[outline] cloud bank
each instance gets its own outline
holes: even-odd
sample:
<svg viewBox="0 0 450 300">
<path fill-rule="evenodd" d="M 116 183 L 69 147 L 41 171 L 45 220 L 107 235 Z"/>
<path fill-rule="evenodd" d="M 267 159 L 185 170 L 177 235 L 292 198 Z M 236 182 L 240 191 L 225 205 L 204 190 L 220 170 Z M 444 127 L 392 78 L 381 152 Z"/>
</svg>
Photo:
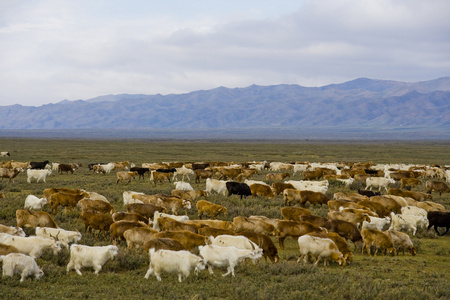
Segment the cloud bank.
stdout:
<svg viewBox="0 0 450 300">
<path fill-rule="evenodd" d="M 100 95 L 126 93 L 134 94 L 181 93 L 221 86 L 241 87 L 253 84 L 264 85 L 287 83 L 314 86 L 341 82 L 359 77 L 399 80 L 408 82 L 426 80 L 450 75 L 450 1 L 442 0 L 419 1 L 411 0 L 276 1 L 229 1 L 226 6 L 219 1 L 199 1 L 189 5 L 183 1 L 73 1 L 40 0 L 36 1 L 8 1 L 0 6 L 0 105 L 40 105 L 67 99 L 71 100 L 92 98 Z"/>
</svg>

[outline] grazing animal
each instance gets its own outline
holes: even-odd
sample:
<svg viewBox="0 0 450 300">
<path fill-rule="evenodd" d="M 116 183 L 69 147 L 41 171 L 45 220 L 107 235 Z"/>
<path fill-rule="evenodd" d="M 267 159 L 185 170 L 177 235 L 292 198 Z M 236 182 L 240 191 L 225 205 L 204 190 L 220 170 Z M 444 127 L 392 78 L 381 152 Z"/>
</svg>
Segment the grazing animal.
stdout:
<svg viewBox="0 0 450 300">
<path fill-rule="evenodd" d="M 74 173 L 74 169 L 71 165 L 67 164 L 58 164 L 58 169 L 57 169 L 60 174 L 62 174 L 64 171 L 67 175 L 69 171 L 72 175 Z"/>
<path fill-rule="evenodd" d="M 136 213 L 120 212 L 116 212 L 112 214 L 112 218 L 114 222 L 121 221 L 121 220 L 137 222 L 142 222 L 148 225 L 149 221 L 149 219 L 145 217 L 140 214 Z"/>
<path fill-rule="evenodd" d="M 331 220 L 326 223 L 324 227 L 330 231 L 334 232 L 338 234 L 344 238 L 351 241 L 356 245 L 356 244 L 361 242 L 362 241 L 362 237 L 360 232 L 356 225 L 352 223 L 346 221 L 340 220 Z"/>
<path fill-rule="evenodd" d="M 284 241 L 288 236 L 293 238 L 297 238 L 300 236 L 313 232 L 322 232 L 327 230 L 325 229 L 304 221 L 300 222 L 282 220 L 278 222 L 278 229 L 280 233 L 278 239 L 280 248 L 285 250 Z"/>
<path fill-rule="evenodd" d="M 373 244 L 376 248 L 374 255 L 375 257 L 379 249 L 387 251 L 392 255 L 395 255 L 396 251 L 392 239 L 381 231 L 376 229 L 361 229 L 361 234 L 363 241 L 362 254 L 365 248 L 369 256 L 371 256 L 371 252 L 370 248 Z"/>
<path fill-rule="evenodd" d="M 273 192 L 270 186 L 256 183 L 249 186 L 251 191 L 252 197 L 258 196 L 261 197 L 265 197 L 269 198 L 274 197 L 274 196 Z"/>
<path fill-rule="evenodd" d="M 276 195 L 282 194 L 285 189 L 295 189 L 293 185 L 289 183 L 279 182 L 275 182 L 273 183 L 272 184 L 273 193 Z"/>
<path fill-rule="evenodd" d="M 249 231 L 243 231 L 238 234 L 246 237 L 253 242 L 260 248 L 263 250 L 263 256 L 267 262 L 267 258 L 268 258 L 274 263 L 278 262 L 279 260 L 278 251 L 275 245 L 272 240 L 268 235 L 260 233 L 257 233 Z"/>
<path fill-rule="evenodd" d="M 349 263 L 353 261 L 353 257 L 354 255 L 345 239 L 338 234 L 334 232 L 323 232 L 321 233 L 310 233 L 307 235 L 311 236 L 330 239 L 335 243 L 339 250 L 343 255 L 346 263 L 348 262 Z"/>
<path fill-rule="evenodd" d="M 366 221 L 363 221 L 362 224 L 361 229 L 371 228 L 372 229 L 377 229 L 381 231 L 383 231 L 384 227 L 389 226 L 391 221 L 390 217 L 388 217 L 382 218 L 369 216 L 370 220 L 370 222 Z"/>
<path fill-rule="evenodd" d="M 410 191 L 394 188 L 392 188 L 388 190 L 388 194 L 391 195 L 403 197 L 408 197 L 413 199 L 417 201 L 424 201 L 428 199 L 432 199 L 432 196 L 429 194 L 417 191 Z"/>
<path fill-rule="evenodd" d="M 59 192 L 52 194 L 49 200 L 52 215 L 57 213 L 58 206 L 67 207 L 71 210 L 75 208 L 80 200 L 84 198 L 85 194 L 70 194 L 62 192 Z"/>
<path fill-rule="evenodd" d="M 412 242 L 408 234 L 401 232 L 392 230 L 386 230 L 388 231 L 384 231 L 384 234 L 388 235 L 391 239 L 396 250 L 397 255 L 402 251 L 404 256 L 405 250 L 411 253 L 414 257 L 417 253 L 417 251 Z"/>
<path fill-rule="evenodd" d="M 239 195 L 241 199 L 244 197 L 251 196 L 252 194 L 251 188 L 246 183 L 232 182 L 226 182 L 225 187 L 226 185 L 226 189 L 228 192 L 228 196 L 230 196 L 234 194 L 237 195 Z"/>
<path fill-rule="evenodd" d="M 150 251 L 148 250 L 152 248 L 154 248 L 156 252 L 157 251 L 162 249 L 167 250 L 177 251 L 182 250 L 186 250 L 183 246 L 182 244 L 175 240 L 168 238 L 152 238 L 144 243 L 143 247 L 146 252 Z"/>
<path fill-rule="evenodd" d="M 250 231 L 252 232 L 265 234 L 274 236 L 278 236 L 279 234 L 278 230 L 275 227 L 275 226 L 262 220 L 253 218 L 248 218 L 240 216 L 233 218 L 233 222 L 235 226 L 235 231 L 238 233 L 242 231 Z"/>
<path fill-rule="evenodd" d="M 35 232 L 36 236 L 44 238 L 53 239 L 60 242 L 62 246 L 66 247 L 67 248 L 69 247 L 69 243 L 76 243 L 81 240 L 82 236 L 80 232 L 76 231 L 70 231 L 59 228 L 51 228 L 47 227 L 39 228 L 41 227 L 36 227 Z"/>
<path fill-rule="evenodd" d="M 287 206 L 289 207 L 282 207 L 281 211 L 281 215 L 283 216 L 285 220 L 297 221 L 301 221 L 301 217 L 304 216 L 308 215 L 312 215 L 311 211 L 310 210 L 305 208 L 291 207 Z"/>
<path fill-rule="evenodd" d="M 83 211 L 79 217 L 83 222 L 85 227 L 84 234 L 86 234 L 86 231 L 89 230 L 89 232 L 93 233 L 93 230 L 98 230 L 97 237 L 98 239 L 101 231 L 106 240 L 106 232 L 110 232 L 110 227 L 114 222 L 112 218 L 109 214 L 104 214 L 92 211 Z"/>
<path fill-rule="evenodd" d="M 186 176 L 189 181 L 190 179 L 189 175 L 194 175 L 194 171 L 191 169 L 187 168 L 183 165 L 182 167 L 178 168 L 176 168 L 176 170 L 173 174 L 173 176 L 172 181 L 177 180 L 178 175 L 180 175 L 182 176 L 182 180 L 183 182 Z"/>
<path fill-rule="evenodd" d="M 179 242 L 185 249 L 190 251 L 191 250 L 201 245 L 205 245 L 206 244 L 208 239 L 205 236 L 188 231 L 184 230 L 179 230 L 181 231 L 165 231 L 159 232 L 154 234 L 153 238 L 170 238 Z"/>
<path fill-rule="evenodd" d="M 194 190 L 192 186 L 189 183 L 185 182 L 174 182 L 175 186 L 175 189 L 178 190 L 186 191 L 190 191 Z"/>
<path fill-rule="evenodd" d="M 50 170 L 42 169 L 44 170 L 39 169 L 39 170 L 28 169 L 27 172 L 27 182 L 30 183 L 32 179 L 36 179 L 36 182 L 38 182 L 42 180 L 45 184 L 46 180 L 46 177 L 52 174 L 52 171 Z"/>
<path fill-rule="evenodd" d="M 134 171 L 129 171 L 131 172 L 125 171 L 120 171 L 116 173 L 117 179 L 116 184 L 120 183 L 119 182 L 128 184 L 132 182 L 131 181 L 135 176 L 138 175 L 138 172 Z"/>
<path fill-rule="evenodd" d="M 423 216 L 409 215 L 405 215 L 397 214 L 392 216 L 392 222 L 390 228 L 389 226 L 389 230 L 394 230 L 398 231 L 405 230 L 408 232 L 412 232 L 413 235 L 415 235 L 417 231 L 418 228 L 426 228 L 429 224 L 428 218 Z"/>
<path fill-rule="evenodd" d="M 45 198 L 39 198 L 33 195 L 28 195 L 26 199 L 25 200 L 24 209 L 29 209 L 38 210 L 42 209 L 43 206 L 47 204 L 47 199 Z"/>
<path fill-rule="evenodd" d="M 136 213 L 141 215 L 147 218 L 153 218 L 154 214 L 158 211 L 161 212 L 165 212 L 166 210 L 161 206 L 151 204 L 137 203 L 127 204 L 127 212 L 130 213 Z"/>
<path fill-rule="evenodd" d="M 7 226 L 0 224 L 0 233 L 6 233 L 10 235 L 20 236 L 25 237 L 26 235 L 22 228 L 20 227 Z"/>
<path fill-rule="evenodd" d="M 4 236 L 1 241 L 3 244 L 15 247 L 19 252 L 30 256 L 34 258 L 38 258 L 42 255 L 45 250 L 49 249 L 53 250 L 55 256 L 61 249 L 61 243 L 56 241 L 53 239 L 44 238 L 37 236 L 24 237 L 16 236 Z"/>
<path fill-rule="evenodd" d="M 427 193 L 430 194 L 434 191 L 438 192 L 441 197 L 442 193 L 450 193 L 450 188 L 445 182 L 435 181 L 430 181 L 430 180 L 426 182 L 426 185 Z"/>
<path fill-rule="evenodd" d="M 153 235 L 158 232 L 157 230 L 146 227 L 134 227 L 124 231 L 123 235 L 126 241 L 127 245 L 128 248 L 132 248 L 136 247 L 136 248 L 144 246 L 145 243 L 153 238 Z"/>
<path fill-rule="evenodd" d="M 17 175 L 23 170 L 20 168 L 16 168 L 10 169 L 4 168 L 0 168 L 0 178 L 8 178 L 9 180 L 9 182 L 14 182 L 14 178 L 18 176 Z"/>
<path fill-rule="evenodd" d="M 20 282 L 22 282 L 29 276 L 34 276 L 36 280 L 40 279 L 45 273 L 39 267 L 36 262 L 34 258 L 30 257 L 30 256 L 19 253 L 11 253 L 9 254 L 0 256 L 0 262 L 3 262 L 3 276 L 8 276 L 12 277 L 16 274 L 20 274 L 21 276 Z"/>
<path fill-rule="evenodd" d="M 196 203 L 196 207 L 198 211 L 198 215 L 199 219 L 202 219 L 202 215 L 205 214 L 209 216 L 209 217 L 213 219 L 217 217 L 221 213 L 225 215 L 227 214 L 227 208 L 224 206 L 212 203 L 208 201 L 204 200 L 200 200 Z"/>
<path fill-rule="evenodd" d="M 429 223 L 427 230 L 428 230 L 432 227 L 434 227 L 435 232 L 439 235 L 441 236 L 445 235 L 449 231 L 450 225 L 450 212 L 433 211 L 429 211 L 427 215 L 427 216 Z M 439 234 L 438 229 L 438 227 L 446 227 L 446 231 L 442 234 Z"/>
<path fill-rule="evenodd" d="M 46 161 L 40 162 L 31 161 L 29 165 L 30 165 L 30 169 L 40 169 L 42 170 L 46 168 L 47 164 L 49 164 L 49 162 L 47 159 Z"/>
<path fill-rule="evenodd" d="M 197 276 L 199 271 L 205 269 L 205 265 L 204 260 L 200 257 L 193 254 L 188 251 L 183 250 L 179 251 L 165 250 L 160 250 L 156 251 L 153 247 L 149 250 L 150 262 L 149 268 L 144 278 L 148 279 L 151 275 L 155 275 L 158 281 L 161 281 L 161 272 L 176 273 L 178 276 L 178 281 L 181 282 L 183 277 L 186 278 L 190 275 L 190 271 L 193 269 Z"/>
<path fill-rule="evenodd" d="M 335 261 L 341 266 L 345 266 L 345 260 L 343 254 L 339 250 L 337 246 L 331 239 L 325 238 L 316 237 L 308 235 L 303 235 L 298 238 L 298 243 L 299 247 L 300 255 L 297 261 L 299 263 L 302 259 L 305 264 L 310 256 L 315 258 L 314 266 L 316 266 L 321 259 L 324 258 L 324 266 L 326 266 L 329 258 Z"/>
<path fill-rule="evenodd" d="M 115 210 L 111 204 L 102 200 L 97 200 L 83 199 L 79 201 L 78 200 L 77 207 L 82 211 L 91 210 L 96 211 L 102 213 L 109 213 L 114 214 Z"/>
<path fill-rule="evenodd" d="M 141 179 L 141 176 L 143 180 L 145 178 L 145 174 L 150 174 L 150 169 L 148 168 L 137 167 L 133 167 L 129 169 L 131 170 L 129 171 L 133 172 L 137 172 L 138 176 L 139 174 L 139 179 Z"/>
<path fill-rule="evenodd" d="M 276 182 L 280 182 L 284 180 L 286 179 L 284 178 L 290 177 L 290 173 L 286 172 L 287 173 L 268 173 L 266 176 L 266 181 Z"/>
<path fill-rule="evenodd" d="M 103 266 L 108 260 L 113 259 L 118 253 L 118 247 L 113 245 L 103 246 L 88 246 L 84 245 L 72 244 L 70 247 L 70 259 L 66 269 L 68 274 L 73 268 L 81 277 L 81 268 L 86 267 L 92 267 L 96 276 L 100 272 Z"/>
<path fill-rule="evenodd" d="M 0 156 L 4 157 L 9 156 L 10 156 L 10 153 L 6 151 L 2 151 L 1 153 L 0 151 Z"/>
<path fill-rule="evenodd" d="M 366 191 L 369 187 L 371 191 L 372 189 L 372 187 L 378 187 L 379 191 L 383 188 L 387 191 L 387 185 L 391 184 L 395 184 L 395 180 L 393 179 L 382 177 L 368 177 L 366 180 Z"/>
<path fill-rule="evenodd" d="M 219 194 L 225 195 L 227 191 L 226 182 L 227 184 L 227 182 L 223 180 L 219 180 L 208 178 L 206 180 L 206 187 L 205 189 L 208 195 L 210 195 L 213 191 L 218 193 Z"/>
<path fill-rule="evenodd" d="M 18 209 L 20 210 L 16 210 L 16 215 L 17 227 L 29 227 L 33 228 L 40 227 L 45 227 L 58 228 L 57 224 L 53 219 L 48 213 L 43 211 L 24 210 Z"/>
<path fill-rule="evenodd" d="M 148 226 L 144 223 L 139 222 L 123 221 L 119 221 L 111 224 L 109 229 L 110 233 L 110 238 L 115 244 L 118 240 L 119 242 L 126 239 L 124 237 L 124 232 L 129 229 L 137 227 L 144 227 L 148 228 Z"/>
<path fill-rule="evenodd" d="M 254 260 L 259 259 L 262 255 L 262 250 L 253 250 L 239 249 L 235 247 L 226 247 L 215 245 L 209 245 L 205 246 L 199 246 L 199 253 L 203 258 L 208 267 L 209 272 L 212 276 L 213 272 L 213 267 L 227 267 L 227 272 L 221 276 L 226 276 L 231 273 L 234 278 L 235 276 L 234 269 L 239 262 L 247 258 Z"/>
</svg>

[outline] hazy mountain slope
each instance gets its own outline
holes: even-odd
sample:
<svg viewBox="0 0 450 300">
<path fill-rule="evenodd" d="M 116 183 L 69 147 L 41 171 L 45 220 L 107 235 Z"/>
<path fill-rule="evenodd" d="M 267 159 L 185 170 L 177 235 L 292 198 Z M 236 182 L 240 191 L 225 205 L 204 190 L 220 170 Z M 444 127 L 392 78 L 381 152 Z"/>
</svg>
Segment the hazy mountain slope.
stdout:
<svg viewBox="0 0 450 300">
<path fill-rule="evenodd" d="M 169 129 L 183 128 L 210 129 L 224 128 L 315 127 L 331 126 L 336 127 L 399 127 L 403 126 L 445 128 L 450 127 L 450 77 L 425 82 L 409 83 L 362 78 L 340 84 L 336 84 L 315 88 L 304 87 L 297 85 L 252 86 L 232 89 L 222 87 L 183 94 L 159 95 L 112 95 L 102 96 L 86 101 L 68 101 L 36 107 L 27 107 L 18 105 L 8 106 L 0 106 L 0 129 L 79 129 L 83 128 L 106 129 L 135 129 L 142 128 Z"/>
</svg>

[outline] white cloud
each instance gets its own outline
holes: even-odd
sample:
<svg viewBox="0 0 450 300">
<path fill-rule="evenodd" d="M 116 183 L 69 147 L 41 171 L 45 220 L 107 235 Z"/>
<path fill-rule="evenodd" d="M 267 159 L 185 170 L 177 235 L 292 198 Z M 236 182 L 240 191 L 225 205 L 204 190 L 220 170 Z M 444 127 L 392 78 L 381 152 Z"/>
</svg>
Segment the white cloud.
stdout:
<svg viewBox="0 0 450 300">
<path fill-rule="evenodd" d="M 241 87 L 253 84 L 266 85 L 284 83 L 295 83 L 307 86 L 342 82 L 359 77 L 367 77 L 407 81 L 427 80 L 450 75 L 450 20 L 446 14 L 450 9 L 450 2 L 445 0 L 364 0 L 276 1 L 233 1 L 197 1 L 195 8 L 183 1 L 41 1 L 14 1 L 0 4 L 0 105 L 20 104 L 37 105 L 69 99 L 86 99 L 110 93 L 178 93 L 221 86 Z"/>
</svg>

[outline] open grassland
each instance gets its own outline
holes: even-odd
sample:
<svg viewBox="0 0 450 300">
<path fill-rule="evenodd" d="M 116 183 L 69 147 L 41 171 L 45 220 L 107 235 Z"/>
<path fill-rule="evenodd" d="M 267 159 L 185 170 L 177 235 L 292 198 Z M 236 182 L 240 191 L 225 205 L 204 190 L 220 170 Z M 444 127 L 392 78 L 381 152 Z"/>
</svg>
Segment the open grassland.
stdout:
<svg viewBox="0 0 450 300">
<path fill-rule="evenodd" d="M 73 272 L 66 274 L 66 268 L 69 258 L 69 250 L 63 250 L 56 256 L 47 252 L 37 261 L 46 274 L 38 281 L 28 279 L 20 284 L 18 277 L 0 279 L 1 295 L 4 299 L 63 299 L 73 298 L 114 299 L 118 298 L 137 299 L 149 298 L 154 299 L 274 299 L 448 299 L 450 294 L 450 233 L 439 238 L 433 230 L 421 231 L 412 239 L 418 251 L 417 255 L 382 256 L 370 257 L 356 249 L 354 262 L 342 268 L 333 263 L 328 267 L 296 264 L 298 253 L 297 242 L 288 237 L 285 250 L 279 250 L 281 261 L 274 264 L 261 260 L 259 264 L 243 263 L 236 268 L 236 277 L 222 277 L 224 270 L 216 270 L 213 277 L 206 271 L 201 271 L 198 277 L 193 274 L 181 283 L 172 275 L 163 274 L 161 283 L 154 277 L 143 279 L 148 267 L 148 255 L 139 249 L 127 250 L 125 242 L 119 245 L 119 254 L 115 260 L 107 262 L 98 276 L 90 269 L 83 269 L 82 277 Z M 117 211 L 124 211 L 122 191 L 131 190 L 150 194 L 170 193 L 174 186 L 168 183 L 155 185 L 149 182 L 148 177 L 143 181 L 135 180 L 129 185 L 116 184 L 115 172 L 108 174 L 93 174 L 88 171 L 87 165 L 94 162 L 129 161 L 139 166 L 143 163 L 170 161 L 233 161 L 238 162 L 268 160 L 266 161 L 353 162 L 441 164 L 450 164 L 450 142 L 413 142 L 407 143 L 385 142 L 284 142 L 271 143 L 262 141 L 253 143 L 233 142 L 204 142 L 105 140 L 97 141 L 74 140 L 0 139 L 0 151 L 10 151 L 12 157 L 1 160 L 30 161 L 45 161 L 64 163 L 82 163 L 83 167 L 68 175 L 51 174 L 45 183 L 26 183 L 26 174 L 19 174 L 14 183 L 1 182 L 2 191 L 7 197 L 0 200 L 0 224 L 16 225 L 15 211 L 22 208 L 27 195 L 32 194 L 41 197 L 44 189 L 50 187 L 62 187 L 79 188 L 100 193 L 109 199 Z M 236 216 L 263 215 L 273 218 L 281 218 L 280 209 L 284 204 L 281 195 L 273 199 L 250 197 L 242 200 L 235 196 L 211 195 L 207 200 L 228 207 L 228 215 L 218 217 L 224 220 L 231 220 Z M 60 209 L 54 217 L 58 225 L 64 229 L 84 231 L 82 221 L 77 221 L 78 212 L 64 212 Z M 364 187 L 354 184 L 348 188 L 336 181 L 332 181 L 327 194 L 330 198 L 336 191 L 348 191 Z M 450 194 L 439 195 L 434 193 L 432 200 L 450 209 Z M 94 245 L 108 245 L 109 241 L 95 239 L 84 235 L 79 244 Z M 327 207 L 309 207 L 314 214 L 326 217 Z M 205 189 L 205 183 L 195 184 L 192 177 L 190 184 L 196 189 Z M 197 218 L 195 207 L 186 213 L 192 219 Z M 254 180 L 264 180 L 267 170 L 255 176 Z M 27 234 L 34 234 L 34 230 L 26 229 Z M 301 174 L 290 178 L 300 180 Z M 417 190 L 426 191 L 423 184 Z"/>
</svg>

